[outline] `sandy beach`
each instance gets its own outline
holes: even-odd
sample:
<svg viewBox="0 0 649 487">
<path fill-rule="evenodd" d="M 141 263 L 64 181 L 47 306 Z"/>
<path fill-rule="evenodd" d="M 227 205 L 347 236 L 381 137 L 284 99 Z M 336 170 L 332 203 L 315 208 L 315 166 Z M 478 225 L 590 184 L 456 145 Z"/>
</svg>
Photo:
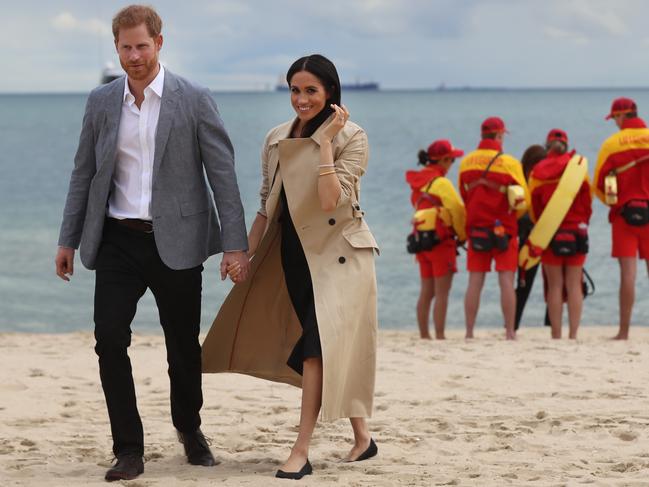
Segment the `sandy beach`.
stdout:
<svg viewBox="0 0 649 487">
<path fill-rule="evenodd" d="M 359 464 L 338 464 L 350 445 L 351 431 L 346 420 L 317 426 L 311 456 L 315 474 L 302 483 L 308 485 L 388 486 L 397 485 L 526 485 L 543 486 L 578 485 L 649 486 L 649 416 L 647 394 L 649 387 L 649 328 L 633 328 L 631 342 L 614 342 L 607 339 L 615 333 L 614 327 L 583 327 L 578 342 L 549 340 L 549 329 L 523 328 L 516 343 L 502 341 L 500 330 L 477 330 L 477 340 L 466 343 L 460 330 L 450 331 L 446 342 L 422 342 L 413 333 L 381 330 L 375 412 L 370 425 L 379 448 L 379 457 Z M 112 459 L 108 422 L 90 332 L 54 335 L 5 333 L 0 334 L 0 486 L 55 486 L 106 485 L 102 478 Z M 295 436 L 300 393 L 295 388 L 238 375 L 204 375 L 203 431 L 213 440 L 212 449 L 222 463 L 213 468 L 187 466 L 170 420 L 165 356 L 162 336 L 134 335 L 131 354 L 146 438 L 145 473 L 137 480 L 123 483 L 130 486 L 287 485 L 287 481 L 273 479 L 274 472 L 285 458 Z"/>
</svg>

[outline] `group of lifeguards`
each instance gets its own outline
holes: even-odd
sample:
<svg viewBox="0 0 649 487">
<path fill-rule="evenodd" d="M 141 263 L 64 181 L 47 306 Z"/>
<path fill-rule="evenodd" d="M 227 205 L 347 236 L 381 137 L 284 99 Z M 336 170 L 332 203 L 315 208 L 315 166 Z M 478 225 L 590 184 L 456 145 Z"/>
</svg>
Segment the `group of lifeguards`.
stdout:
<svg viewBox="0 0 649 487">
<path fill-rule="evenodd" d="M 534 165 L 527 182 L 521 164 L 514 156 L 503 153 L 503 140 L 507 132 L 504 121 L 497 117 L 489 117 L 482 123 L 480 144 L 462 159 L 459 170 L 459 196 L 446 174 L 455 159 L 465 154 L 446 140 L 437 140 L 419 154 L 419 162 L 425 168 L 406 172 L 406 179 L 412 189 L 411 201 L 415 209 L 413 231 L 408 240 L 408 251 L 417 255 L 421 277 L 421 290 L 417 306 L 417 315 L 421 338 L 429 338 L 428 321 L 432 301 L 436 339 L 443 339 L 448 299 L 457 258 L 456 247 L 466 243 L 469 278 L 464 302 L 465 310 L 466 338 L 472 338 L 486 273 L 490 271 L 494 262 L 498 278 L 506 338 L 515 339 L 516 294 L 514 288 L 515 275 L 519 267 L 519 249 L 526 243 L 518 239 L 518 219 L 528 212 L 532 222 L 537 222 L 550 202 L 575 151 L 569 151 L 568 135 L 562 129 L 551 129 L 546 138 L 545 157 Z M 638 116 L 636 102 L 627 98 L 618 98 L 613 103 L 607 119 L 613 119 L 620 130 L 605 141 L 599 153 L 592 185 L 586 172 L 580 187 L 571 193 L 572 201 L 547 247 L 539 250 L 546 282 L 546 299 L 553 338 L 560 338 L 563 302 L 567 300 L 569 321 L 569 338 L 576 338 L 583 305 L 582 271 L 588 249 L 588 226 L 592 211 L 592 192 L 610 207 L 609 218 L 612 229 L 612 256 L 618 259 L 620 268 L 619 329 L 616 339 L 627 339 L 635 294 L 635 282 L 638 256 L 646 261 L 649 274 L 649 130 Z"/>
</svg>

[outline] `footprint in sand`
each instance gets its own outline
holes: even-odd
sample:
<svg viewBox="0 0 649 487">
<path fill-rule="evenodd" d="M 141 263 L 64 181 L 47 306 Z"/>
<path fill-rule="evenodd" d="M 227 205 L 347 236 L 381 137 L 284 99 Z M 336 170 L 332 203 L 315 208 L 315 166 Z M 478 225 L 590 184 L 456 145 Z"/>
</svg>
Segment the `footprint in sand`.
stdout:
<svg viewBox="0 0 649 487">
<path fill-rule="evenodd" d="M 611 471 L 616 472 L 622 473 L 638 471 L 641 467 L 631 462 L 622 462 L 615 464 L 612 468 L 611 466 Z"/>
<path fill-rule="evenodd" d="M 617 431 L 619 432 L 614 432 L 613 435 L 623 441 L 633 441 L 637 439 L 638 438 L 638 434 L 634 432 L 630 431 Z"/>
<path fill-rule="evenodd" d="M 435 438 L 440 440 L 443 441 L 455 441 L 456 437 L 453 435 L 447 434 L 441 433 L 443 434 L 439 434 L 435 435 Z"/>
<path fill-rule="evenodd" d="M 41 377 L 45 376 L 45 372 L 40 369 L 30 369 L 29 377 Z"/>
</svg>

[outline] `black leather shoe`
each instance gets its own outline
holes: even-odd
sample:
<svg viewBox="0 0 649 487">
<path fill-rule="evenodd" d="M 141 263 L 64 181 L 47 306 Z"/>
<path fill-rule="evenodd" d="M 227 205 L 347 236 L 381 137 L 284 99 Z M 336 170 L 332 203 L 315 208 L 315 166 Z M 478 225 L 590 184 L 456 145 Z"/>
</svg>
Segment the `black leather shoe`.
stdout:
<svg viewBox="0 0 649 487">
<path fill-rule="evenodd" d="M 354 460 L 355 462 L 360 461 L 366 460 L 373 457 L 377 455 L 378 451 L 378 448 L 373 439 L 370 439 L 370 443 L 368 447 L 359 457 Z"/>
<path fill-rule="evenodd" d="M 311 475 L 313 471 L 312 466 L 307 458 L 305 465 L 301 468 L 299 472 L 286 472 L 282 470 L 278 470 L 275 476 L 277 478 L 297 480 L 303 479 L 302 478 L 307 475 Z"/>
<path fill-rule="evenodd" d="M 213 466 L 219 463 L 212 454 L 209 447 L 208 441 L 199 428 L 194 433 L 184 433 L 178 432 L 178 439 L 183 444 L 185 453 L 190 464 L 204 466 Z"/>
<path fill-rule="evenodd" d="M 117 457 L 117 463 L 107 471 L 104 479 L 108 482 L 122 480 L 131 480 L 143 473 L 144 469 L 143 460 L 141 456 L 135 455 L 124 455 Z"/>
</svg>

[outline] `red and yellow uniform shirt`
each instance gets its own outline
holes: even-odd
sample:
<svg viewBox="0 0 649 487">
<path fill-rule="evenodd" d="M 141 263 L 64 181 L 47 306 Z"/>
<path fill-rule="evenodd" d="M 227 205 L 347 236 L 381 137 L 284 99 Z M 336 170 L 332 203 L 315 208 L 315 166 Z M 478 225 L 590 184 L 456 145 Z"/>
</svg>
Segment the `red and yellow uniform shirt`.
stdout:
<svg viewBox="0 0 649 487">
<path fill-rule="evenodd" d="M 517 236 L 517 221 L 527 210 L 521 210 L 517 211 L 511 210 L 507 198 L 507 194 L 486 185 L 479 184 L 470 189 L 471 184 L 482 177 L 487 166 L 502 149 L 500 142 L 489 139 L 485 139 L 480 142 L 478 149 L 465 156 L 461 162 L 459 173 L 459 186 L 461 195 L 465 202 L 467 215 L 466 225 L 467 229 L 478 227 L 493 228 L 497 219 L 501 221 L 507 234 L 513 237 Z M 501 186 L 517 185 L 522 186 L 528 208 L 530 203 L 530 197 L 520 161 L 509 155 L 503 153 L 495 160 L 486 176 L 489 181 Z"/>
<path fill-rule="evenodd" d="M 436 164 L 431 164 L 418 171 L 412 170 L 406 172 L 406 180 L 411 187 L 411 203 L 416 210 L 431 208 L 435 206 L 440 206 L 439 217 L 444 226 L 462 241 L 466 240 L 465 225 L 466 214 L 464 204 L 449 179 L 445 177 L 446 171 Z M 421 196 L 425 192 L 432 196 L 433 201 Z"/>
<path fill-rule="evenodd" d="M 621 130 L 607 139 L 603 144 L 599 153 L 593 181 L 593 189 L 597 197 L 606 204 L 604 192 L 604 179 L 612 171 L 638 159 L 649 156 L 649 130 L 641 118 L 633 118 L 624 120 Z M 645 162 L 642 162 L 621 173 L 616 175 L 618 196 L 617 203 L 611 206 L 611 211 L 609 215 L 609 221 L 613 221 L 613 218 L 625 204 L 632 200 L 649 200 L 649 159 Z"/>
<path fill-rule="evenodd" d="M 530 211 L 530 216 L 533 222 L 536 222 L 544 210 L 557 187 L 559 181 L 567 165 L 573 154 L 569 153 L 558 155 L 551 152 L 547 158 L 539 162 L 532 170 L 530 176 L 529 187 L 532 203 Z M 588 224 L 592 213 L 592 197 L 589 179 L 587 174 L 572 204 L 559 228 L 566 230 L 578 230 L 580 224 Z"/>
</svg>

